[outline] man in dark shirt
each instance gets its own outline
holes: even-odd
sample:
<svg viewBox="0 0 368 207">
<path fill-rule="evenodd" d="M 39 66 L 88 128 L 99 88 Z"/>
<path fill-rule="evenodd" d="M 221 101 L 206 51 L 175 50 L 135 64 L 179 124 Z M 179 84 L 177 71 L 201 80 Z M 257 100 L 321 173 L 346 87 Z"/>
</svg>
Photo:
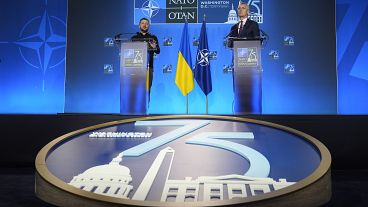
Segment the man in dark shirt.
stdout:
<svg viewBox="0 0 368 207">
<path fill-rule="evenodd" d="M 140 32 L 139 32 L 130 39 L 133 41 L 144 41 L 148 43 L 148 51 L 149 55 L 148 60 L 148 76 L 149 80 L 148 85 L 148 92 L 150 95 L 150 90 L 152 85 L 153 75 L 153 71 L 154 53 L 158 54 L 160 53 L 160 49 L 158 40 L 156 36 L 148 32 L 150 24 L 148 19 L 146 18 L 142 18 L 141 20 L 140 18 L 139 26 Z"/>
<path fill-rule="evenodd" d="M 232 26 L 230 32 L 228 36 L 232 37 L 247 38 L 259 38 L 260 34 L 259 26 L 257 22 L 253 21 L 248 18 L 249 10 L 249 5 L 245 3 L 240 3 L 238 7 L 238 11 L 239 21 L 238 23 Z"/>
</svg>

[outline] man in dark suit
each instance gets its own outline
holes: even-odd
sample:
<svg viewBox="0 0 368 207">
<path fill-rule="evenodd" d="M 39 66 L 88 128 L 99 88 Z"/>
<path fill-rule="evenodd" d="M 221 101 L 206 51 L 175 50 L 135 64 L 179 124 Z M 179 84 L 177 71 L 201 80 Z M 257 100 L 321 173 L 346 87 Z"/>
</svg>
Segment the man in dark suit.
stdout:
<svg viewBox="0 0 368 207">
<path fill-rule="evenodd" d="M 242 3 L 239 4 L 238 9 L 239 22 L 231 27 L 231 28 L 230 32 L 228 36 L 230 37 L 249 38 L 257 38 L 260 36 L 260 32 L 258 23 L 249 19 L 248 16 L 249 12 L 249 8 L 248 4 L 242 2 Z"/>
<path fill-rule="evenodd" d="M 148 32 L 150 24 L 149 20 L 146 18 L 142 18 L 141 20 L 140 18 L 139 26 L 140 32 L 137 32 L 137 34 L 131 37 L 132 42 L 133 41 L 144 41 L 148 43 L 148 51 L 149 55 L 148 62 L 148 92 L 150 95 L 150 90 L 152 85 L 153 75 L 153 67 L 154 53 L 159 54 L 160 53 L 160 49 L 158 39 L 156 36 Z"/>
</svg>

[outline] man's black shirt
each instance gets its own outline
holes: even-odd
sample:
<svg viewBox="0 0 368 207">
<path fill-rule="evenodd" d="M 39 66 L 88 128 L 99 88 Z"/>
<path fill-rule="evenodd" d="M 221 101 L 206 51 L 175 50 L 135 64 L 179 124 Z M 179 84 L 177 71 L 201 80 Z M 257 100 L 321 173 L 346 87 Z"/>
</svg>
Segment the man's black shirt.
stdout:
<svg viewBox="0 0 368 207">
<path fill-rule="evenodd" d="M 153 39 L 156 43 L 156 49 L 152 49 L 150 45 L 151 44 L 148 44 L 149 54 L 149 66 L 153 71 L 153 57 L 154 53 L 158 54 L 160 53 L 160 49 L 158 40 L 156 36 L 152 34 L 149 33 L 143 34 L 141 32 L 137 32 L 137 34 L 133 36 L 132 36 L 131 40 L 134 41 L 146 41 L 148 42 Z"/>
</svg>

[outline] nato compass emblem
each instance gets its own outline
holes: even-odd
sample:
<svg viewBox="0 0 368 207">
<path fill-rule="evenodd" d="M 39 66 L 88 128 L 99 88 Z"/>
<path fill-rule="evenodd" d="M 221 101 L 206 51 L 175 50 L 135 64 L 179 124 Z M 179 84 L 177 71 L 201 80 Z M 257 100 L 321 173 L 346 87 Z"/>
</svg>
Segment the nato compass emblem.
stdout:
<svg viewBox="0 0 368 207">
<path fill-rule="evenodd" d="M 46 90 L 45 89 L 45 82 L 44 78 L 46 73 L 48 69 L 54 68 L 64 62 L 65 58 L 65 53 L 64 51 L 57 53 L 57 50 L 65 49 L 65 43 L 66 39 L 64 35 L 65 33 L 66 23 L 58 17 L 53 16 L 49 16 L 46 11 L 42 16 L 35 17 L 30 20 L 25 24 L 20 32 L 18 40 L 14 43 L 19 46 L 20 55 L 25 62 L 32 67 L 36 68 L 41 70 L 43 75 L 42 91 Z"/>
<path fill-rule="evenodd" d="M 202 49 L 201 51 L 200 49 L 197 55 L 197 64 L 203 66 L 205 66 L 209 65 L 209 51 L 206 49 Z"/>
<path fill-rule="evenodd" d="M 158 14 L 160 8 L 158 3 L 156 1 L 152 0 L 147 0 L 149 1 L 145 1 L 142 6 L 141 10 L 143 14 L 151 19 L 153 17 Z"/>
</svg>

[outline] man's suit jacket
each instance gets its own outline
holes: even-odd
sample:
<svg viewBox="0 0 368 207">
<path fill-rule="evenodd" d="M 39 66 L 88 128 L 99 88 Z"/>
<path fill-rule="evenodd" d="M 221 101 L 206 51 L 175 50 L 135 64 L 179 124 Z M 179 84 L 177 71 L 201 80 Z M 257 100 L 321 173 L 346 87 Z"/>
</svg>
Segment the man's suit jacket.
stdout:
<svg viewBox="0 0 368 207">
<path fill-rule="evenodd" d="M 240 35 L 239 33 L 238 35 L 238 30 L 239 24 L 240 22 L 232 26 L 231 28 L 229 37 L 233 37 L 248 38 L 257 38 L 260 36 L 260 32 L 258 23 L 249 19 L 247 19 L 247 20 Z"/>
</svg>

